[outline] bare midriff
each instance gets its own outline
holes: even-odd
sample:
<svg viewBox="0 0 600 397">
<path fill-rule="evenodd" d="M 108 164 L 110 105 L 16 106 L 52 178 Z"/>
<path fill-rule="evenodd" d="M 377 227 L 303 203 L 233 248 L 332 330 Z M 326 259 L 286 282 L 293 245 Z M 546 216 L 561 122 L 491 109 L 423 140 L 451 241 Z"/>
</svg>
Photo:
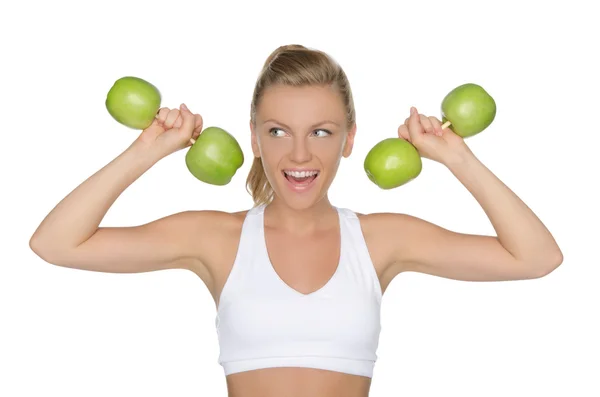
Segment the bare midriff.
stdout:
<svg viewBox="0 0 600 397">
<path fill-rule="evenodd" d="M 368 397 L 371 379 L 367 377 L 347 374 L 339 372 L 307 368 L 286 368 L 273 368 L 261 369 L 237 373 L 227 376 L 228 397 L 337 397 L 341 396 L 348 397 Z"/>
</svg>

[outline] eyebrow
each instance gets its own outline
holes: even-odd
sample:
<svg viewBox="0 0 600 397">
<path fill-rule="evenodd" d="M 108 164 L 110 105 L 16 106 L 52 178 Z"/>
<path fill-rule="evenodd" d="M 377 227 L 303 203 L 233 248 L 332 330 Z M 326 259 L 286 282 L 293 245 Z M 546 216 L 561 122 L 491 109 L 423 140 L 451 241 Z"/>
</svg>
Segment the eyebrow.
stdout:
<svg viewBox="0 0 600 397">
<path fill-rule="evenodd" d="M 325 124 L 333 124 L 339 127 L 339 124 L 333 121 L 329 120 L 325 120 L 320 122 L 319 122 L 310 126 L 310 128 L 314 128 Z M 288 129 L 292 129 L 290 127 L 274 119 L 269 119 L 267 120 L 266 120 L 262 123 L 264 124 L 268 122 L 272 122 L 280 125 Z"/>
</svg>

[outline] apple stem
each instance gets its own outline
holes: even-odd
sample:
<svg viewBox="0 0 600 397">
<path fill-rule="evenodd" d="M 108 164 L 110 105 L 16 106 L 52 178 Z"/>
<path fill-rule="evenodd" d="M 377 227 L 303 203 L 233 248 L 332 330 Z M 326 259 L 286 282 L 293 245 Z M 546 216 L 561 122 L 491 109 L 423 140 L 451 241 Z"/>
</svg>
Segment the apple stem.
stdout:
<svg viewBox="0 0 600 397">
<path fill-rule="evenodd" d="M 192 145 L 195 144 L 196 141 L 192 138 L 190 138 L 190 141 Z"/>
<path fill-rule="evenodd" d="M 446 121 L 441 127 L 443 129 L 444 129 L 450 126 L 451 124 L 451 122 L 450 121 Z"/>
</svg>

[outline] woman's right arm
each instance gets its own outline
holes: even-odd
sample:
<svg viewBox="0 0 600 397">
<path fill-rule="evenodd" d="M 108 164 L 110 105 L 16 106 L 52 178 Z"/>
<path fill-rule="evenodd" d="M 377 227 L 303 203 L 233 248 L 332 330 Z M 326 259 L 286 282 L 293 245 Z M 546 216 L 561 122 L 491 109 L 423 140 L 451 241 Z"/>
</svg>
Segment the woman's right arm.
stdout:
<svg viewBox="0 0 600 397">
<path fill-rule="evenodd" d="M 123 191 L 163 157 L 186 146 L 190 138 L 198 135 L 202 127 L 202 118 L 193 116 L 184 106 L 180 113 L 176 109 L 162 113 L 163 120 L 156 120 L 152 127 L 142 133 L 132 145 L 116 158 L 81 184 L 56 205 L 41 223 L 30 239 L 30 247 L 40 257 L 49 263 L 61 266 L 94 271 L 122 273 L 142 272 L 179 267 L 186 268 L 198 265 L 198 241 L 213 223 L 215 216 L 212 211 L 187 211 L 168 216 L 140 226 L 124 227 L 98 227 L 109 209 Z"/>
</svg>

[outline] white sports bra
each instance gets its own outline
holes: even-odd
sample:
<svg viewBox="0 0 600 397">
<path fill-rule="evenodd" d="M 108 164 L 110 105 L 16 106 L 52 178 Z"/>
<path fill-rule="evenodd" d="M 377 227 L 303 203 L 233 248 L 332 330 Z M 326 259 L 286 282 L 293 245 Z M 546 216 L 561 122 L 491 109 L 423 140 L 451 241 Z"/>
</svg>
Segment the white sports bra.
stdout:
<svg viewBox="0 0 600 397">
<path fill-rule="evenodd" d="M 215 324 L 220 348 L 219 363 L 227 375 L 239 372 L 272 367 L 304 367 L 335 371 L 368 377 L 372 377 L 381 328 L 380 313 L 382 290 L 367 248 L 357 216 L 351 210 L 335 207 L 339 215 L 341 235 L 341 252 L 339 264 L 333 276 L 321 289 L 306 295 L 288 286 L 275 271 L 268 257 L 264 231 L 264 205 L 249 209 L 243 224 L 237 255 L 220 297 Z"/>
</svg>

